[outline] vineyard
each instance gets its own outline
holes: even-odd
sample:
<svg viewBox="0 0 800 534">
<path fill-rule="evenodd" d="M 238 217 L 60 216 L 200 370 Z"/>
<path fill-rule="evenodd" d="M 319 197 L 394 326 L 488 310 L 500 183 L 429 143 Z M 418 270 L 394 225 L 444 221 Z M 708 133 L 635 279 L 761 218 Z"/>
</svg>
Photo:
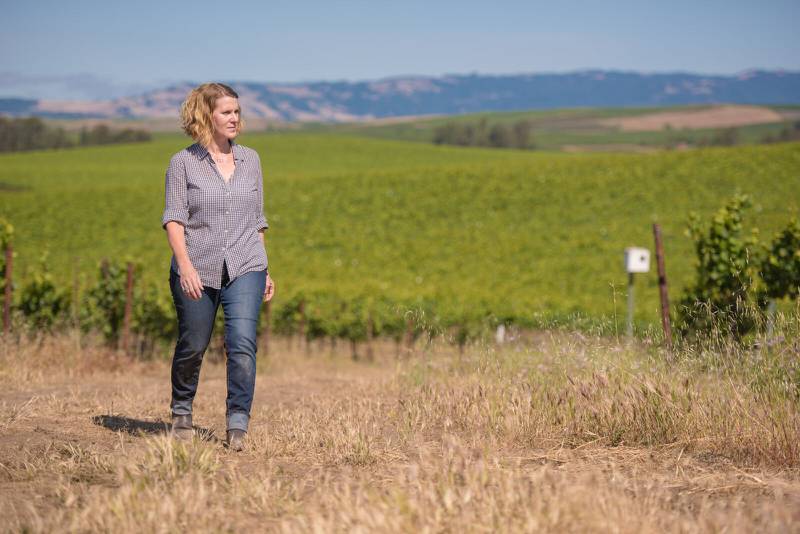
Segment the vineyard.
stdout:
<svg viewBox="0 0 800 534">
<path fill-rule="evenodd" d="M 684 233 L 691 210 L 706 218 L 737 191 L 749 194 L 755 203 L 744 224 L 758 226 L 767 238 L 780 229 L 798 209 L 800 194 L 800 143 L 647 154 L 564 154 L 431 146 L 424 144 L 308 133 L 250 134 L 240 141 L 260 152 L 265 175 L 265 211 L 271 227 L 266 233 L 271 273 L 278 287 L 268 320 L 275 331 L 361 340 L 371 336 L 400 337 L 449 332 L 462 342 L 502 323 L 526 327 L 564 324 L 613 332 L 623 320 L 626 277 L 621 264 L 625 246 L 652 247 L 651 223 L 662 225 L 673 303 L 691 279 L 694 260 L 691 241 Z M 58 302 L 68 320 L 91 324 L 111 313 L 98 303 L 111 299 L 118 310 L 123 294 L 124 263 L 133 262 L 136 272 L 134 327 L 140 334 L 168 340 L 174 335 L 174 315 L 167 282 L 170 251 L 159 222 L 163 206 L 164 173 L 169 156 L 190 143 L 183 137 L 164 134 L 151 143 L 2 155 L 0 161 L 0 215 L 14 227 L 15 300 L 20 307 L 21 289 L 35 279 L 46 280 L 71 303 Z M 637 279 L 637 328 L 641 331 L 657 323 L 658 300 L 656 275 L 652 272 Z M 100 275 L 100 261 L 109 257 L 112 274 Z"/>
<path fill-rule="evenodd" d="M 585 108 L 488 112 L 451 116 L 420 117 L 373 122 L 333 124 L 314 124 L 305 126 L 306 130 L 388 139 L 423 142 L 435 142 L 438 129 L 449 125 L 462 126 L 468 125 L 477 126 L 484 121 L 488 130 L 494 125 L 507 126 L 522 122 L 530 126 L 532 137 L 524 145 L 540 150 L 593 151 L 646 151 L 658 148 L 707 144 L 722 135 L 732 135 L 728 141 L 737 144 L 752 144 L 780 138 L 784 130 L 791 136 L 797 117 L 797 106 L 699 106 L 628 108 Z M 673 121 L 668 128 L 663 121 L 658 127 L 643 128 L 636 126 L 660 117 Z M 722 128 L 720 118 L 727 119 L 727 128 Z M 783 121 L 775 121 L 776 116 L 782 117 Z"/>
</svg>

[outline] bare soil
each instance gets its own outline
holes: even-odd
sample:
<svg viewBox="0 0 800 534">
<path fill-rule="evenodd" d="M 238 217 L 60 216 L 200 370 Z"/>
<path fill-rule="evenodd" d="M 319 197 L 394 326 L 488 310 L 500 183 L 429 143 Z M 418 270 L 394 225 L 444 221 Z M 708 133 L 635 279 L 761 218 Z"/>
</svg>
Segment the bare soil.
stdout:
<svg viewBox="0 0 800 534">
<path fill-rule="evenodd" d="M 619 152 L 642 153 L 653 153 L 662 150 L 657 147 L 647 146 L 632 144 L 616 143 L 618 144 L 592 144 L 580 145 L 570 144 L 562 146 L 562 151 L 571 153 L 584 152 Z"/>
<path fill-rule="evenodd" d="M 709 109 L 660 112 L 629 117 L 621 117 L 602 119 L 598 121 L 608 126 L 618 128 L 623 131 L 657 131 L 670 127 L 674 129 L 698 129 L 734 127 L 757 124 L 781 122 L 787 119 L 782 114 L 766 107 L 738 105 L 723 105 L 713 107 Z"/>
</svg>

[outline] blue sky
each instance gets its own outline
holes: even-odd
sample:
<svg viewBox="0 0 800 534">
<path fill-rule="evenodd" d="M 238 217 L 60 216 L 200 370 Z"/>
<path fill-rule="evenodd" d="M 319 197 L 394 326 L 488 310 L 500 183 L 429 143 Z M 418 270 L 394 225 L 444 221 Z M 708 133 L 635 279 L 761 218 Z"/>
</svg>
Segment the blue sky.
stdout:
<svg viewBox="0 0 800 534">
<path fill-rule="evenodd" d="M 566 72 L 593 68 L 662 72 L 682 71 L 709 74 L 733 74 L 750 68 L 800 70 L 800 0 L 724 1 L 565 1 L 561 2 L 517 1 L 476 2 L 468 1 L 338 1 L 186 2 L 165 0 L 153 2 L 1 0 L 4 21 L 0 39 L 0 95 L 47 98 L 106 98 L 140 91 L 178 81 L 219 80 L 289 82 L 317 80 L 362 80 L 413 74 L 434 76 L 451 73 L 509 74 L 527 72 Z"/>
</svg>

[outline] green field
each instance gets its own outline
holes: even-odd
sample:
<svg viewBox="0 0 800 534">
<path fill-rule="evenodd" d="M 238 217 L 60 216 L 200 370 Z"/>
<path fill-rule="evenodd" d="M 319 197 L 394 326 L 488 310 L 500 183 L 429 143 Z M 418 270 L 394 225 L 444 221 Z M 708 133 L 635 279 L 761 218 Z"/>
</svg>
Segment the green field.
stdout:
<svg viewBox="0 0 800 534">
<path fill-rule="evenodd" d="M 308 124 L 301 126 L 305 131 L 420 142 L 432 142 L 436 128 L 448 123 L 475 123 L 485 119 L 490 126 L 494 124 L 510 124 L 520 120 L 527 120 L 531 123 L 532 149 L 554 151 L 570 146 L 593 150 L 630 151 L 639 147 L 648 148 L 662 148 L 670 142 L 683 141 L 695 145 L 711 138 L 721 130 L 717 128 L 680 129 L 653 131 L 625 131 L 600 123 L 599 119 L 631 117 L 661 112 L 687 112 L 708 110 L 714 106 L 694 105 L 690 106 L 612 108 L 575 108 L 544 110 L 531 110 L 508 112 L 487 112 L 452 116 L 426 117 L 387 123 L 376 122 L 333 124 Z M 791 127 L 795 121 L 788 119 L 782 122 L 746 125 L 737 127 L 738 143 L 745 144 L 759 143 L 768 135 L 776 136 L 783 128 Z M 764 106 L 779 112 L 797 112 L 797 106 Z"/>
<path fill-rule="evenodd" d="M 535 317 L 564 317 L 577 312 L 604 318 L 623 317 L 626 277 L 622 268 L 623 248 L 634 245 L 652 248 L 651 223 L 662 223 L 673 302 L 692 275 L 692 246 L 683 233 L 688 213 L 694 209 L 707 217 L 737 190 L 751 194 L 757 207 L 749 212 L 747 222 L 759 227 L 766 239 L 800 208 L 800 143 L 646 154 L 568 154 L 433 146 L 428 144 L 316 133 L 276 133 L 244 135 L 240 142 L 259 151 L 265 175 L 265 208 L 271 227 L 267 232 L 270 270 L 277 283 L 276 306 L 299 292 L 320 292 L 348 298 L 380 296 L 400 303 L 426 297 L 447 315 L 487 311 L 522 323 Z M 151 143 L 0 155 L 0 213 L 16 226 L 17 274 L 29 277 L 42 250 L 49 250 L 49 265 L 60 284 L 82 283 L 96 276 L 97 263 L 102 257 L 135 258 L 144 262 L 143 280 L 166 291 L 170 252 L 160 221 L 163 204 L 164 174 L 170 155 L 190 143 L 186 137 L 161 134 Z M 657 315 L 656 275 L 641 275 L 636 293 L 640 322 L 655 322 Z"/>
</svg>

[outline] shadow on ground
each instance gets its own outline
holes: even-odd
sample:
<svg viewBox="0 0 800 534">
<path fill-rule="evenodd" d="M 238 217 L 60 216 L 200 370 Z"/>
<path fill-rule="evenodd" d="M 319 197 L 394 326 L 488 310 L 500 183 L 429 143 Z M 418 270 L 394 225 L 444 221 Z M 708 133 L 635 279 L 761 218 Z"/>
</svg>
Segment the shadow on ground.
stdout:
<svg viewBox="0 0 800 534">
<path fill-rule="evenodd" d="M 125 432 L 131 435 L 137 436 L 146 435 L 157 435 L 168 434 L 170 430 L 170 424 L 161 420 L 157 421 L 145 421 L 128 417 L 115 415 L 99 415 L 92 417 L 92 422 L 95 424 L 116 432 Z M 214 434 L 213 430 L 200 427 L 194 426 L 195 436 L 202 441 L 221 441 Z"/>
<path fill-rule="evenodd" d="M 92 418 L 93 423 L 113 431 L 122 431 L 134 435 L 146 434 L 150 435 L 165 434 L 169 432 L 171 426 L 167 423 L 162 421 L 145 421 L 122 416 L 110 415 L 99 415 Z"/>
</svg>

